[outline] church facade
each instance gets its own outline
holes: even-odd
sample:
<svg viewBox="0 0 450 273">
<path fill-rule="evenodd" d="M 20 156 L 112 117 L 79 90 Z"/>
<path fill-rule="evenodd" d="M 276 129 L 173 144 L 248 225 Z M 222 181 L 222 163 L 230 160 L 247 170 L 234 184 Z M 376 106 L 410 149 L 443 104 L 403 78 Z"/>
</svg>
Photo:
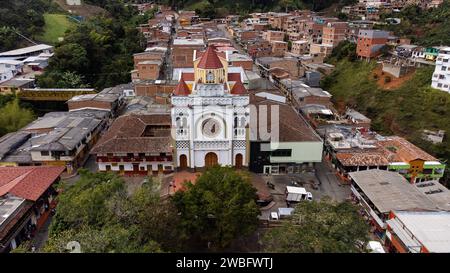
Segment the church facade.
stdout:
<svg viewBox="0 0 450 273">
<path fill-rule="evenodd" d="M 174 162 L 178 169 L 191 169 L 208 167 L 216 165 L 240 167 L 248 166 L 248 148 L 249 97 L 242 81 L 242 75 L 238 73 L 229 73 L 225 54 L 215 51 L 214 47 L 210 46 L 203 52 L 194 52 L 194 73 L 181 73 L 179 83 L 175 89 L 171 98 L 172 108 L 172 122 L 175 153 L 174 154 Z"/>
</svg>

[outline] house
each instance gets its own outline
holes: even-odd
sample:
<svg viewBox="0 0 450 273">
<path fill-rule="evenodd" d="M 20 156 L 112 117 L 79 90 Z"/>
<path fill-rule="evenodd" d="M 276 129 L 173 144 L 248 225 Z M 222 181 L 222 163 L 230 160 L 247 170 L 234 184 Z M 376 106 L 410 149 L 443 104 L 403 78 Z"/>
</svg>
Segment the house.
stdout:
<svg viewBox="0 0 450 273">
<path fill-rule="evenodd" d="M 107 88 L 98 93 L 94 94 L 90 94 L 75 96 L 67 101 L 69 111 L 78 111 L 86 109 L 99 110 L 103 110 L 110 113 L 112 117 L 116 116 L 120 111 L 124 103 L 124 99 L 125 95 L 123 91 L 118 86 L 116 91 L 114 88 Z"/>
<path fill-rule="evenodd" d="M 173 40 L 172 51 L 172 64 L 174 68 L 193 67 L 193 58 L 195 50 L 202 50 L 206 47 L 203 39 L 183 39 L 177 38 Z"/>
<path fill-rule="evenodd" d="M 39 167 L 0 167 L 0 253 L 9 252 L 17 247 L 22 243 L 31 239 L 45 224 L 51 212 L 56 206 L 56 197 L 58 193 L 55 186 L 60 181 L 60 177 L 65 167 L 45 166 Z"/>
<path fill-rule="evenodd" d="M 137 65 L 137 69 L 133 70 L 132 73 L 132 81 L 134 82 L 146 80 L 155 80 L 159 79 L 160 75 L 160 70 L 162 66 L 163 62 L 162 60 L 149 60 L 145 61 L 140 61 Z"/>
<path fill-rule="evenodd" d="M 0 59 L 0 71 L 3 70 L 8 70 L 12 71 L 13 75 L 15 76 L 19 74 L 23 73 L 23 69 L 24 63 L 23 61 L 19 61 L 10 59 Z"/>
<path fill-rule="evenodd" d="M 48 54 L 52 54 L 54 50 L 54 47 L 49 45 L 41 44 L 40 44 L 32 46 L 13 50 L 0 53 L 0 59 L 5 59 L 22 60 L 26 59 L 28 57 L 33 56 L 37 56 L 42 53 Z"/>
<path fill-rule="evenodd" d="M 229 63 L 230 66 L 238 67 L 242 67 L 245 70 L 253 70 L 253 59 L 249 56 L 244 54 L 236 53 L 230 53 L 232 54 L 227 54 L 227 59 Z"/>
<path fill-rule="evenodd" d="M 173 154 L 173 148 L 171 136 L 171 118 L 169 114 L 130 114 L 121 116 L 115 120 L 109 129 L 102 137 L 90 153 L 95 155 L 99 171 L 112 171 L 117 172 L 122 175 L 148 175 L 172 172 L 174 169 L 172 158 Z"/>
<path fill-rule="evenodd" d="M 316 162 L 321 162 L 322 159 L 323 143 L 321 139 L 302 117 L 295 111 L 280 92 L 273 90 L 266 90 L 268 91 L 254 92 L 250 93 L 250 103 L 256 107 L 251 110 L 250 116 L 256 119 L 250 121 L 250 149 L 249 170 L 258 173 L 275 174 L 299 173 L 305 170 L 310 170 Z M 264 135 L 264 132 L 268 132 L 269 129 L 274 134 Z M 261 111 L 267 111 L 267 115 L 264 113 L 262 118 L 257 116 L 263 114 Z M 266 127 L 264 124 L 263 118 L 267 120 Z"/>
<path fill-rule="evenodd" d="M 305 40 L 299 40 L 292 42 L 291 54 L 292 53 L 298 55 L 303 55 L 309 53 L 309 42 Z"/>
<path fill-rule="evenodd" d="M 66 4 L 70 6 L 80 6 L 81 4 L 81 0 L 66 0 Z"/>
<path fill-rule="evenodd" d="M 151 80 L 141 81 L 134 84 L 135 91 L 137 96 L 144 96 L 148 97 L 155 98 L 158 96 L 165 95 L 170 95 L 173 91 L 178 83 L 178 79 L 176 80 Z"/>
<path fill-rule="evenodd" d="M 283 57 L 288 50 L 288 44 L 287 42 L 279 41 L 271 41 L 272 55 L 272 56 L 277 57 Z"/>
<path fill-rule="evenodd" d="M 15 166 L 47 165 L 52 166 L 63 166 L 68 174 L 72 174 L 77 169 L 83 165 L 86 159 L 89 150 L 97 140 L 100 133 L 106 125 L 110 115 L 109 111 L 99 110 L 92 110 L 86 109 L 81 111 L 67 112 L 51 112 L 36 120 L 17 132 L 6 135 L 0 141 L 0 149 L 3 155 L 1 158 L 1 165 Z"/>
<path fill-rule="evenodd" d="M 14 77 L 14 74 L 12 70 L 0 69 L 0 83 L 3 83 L 10 80 Z"/>
<path fill-rule="evenodd" d="M 258 67 L 262 76 L 268 76 L 272 74 L 272 72 L 276 70 L 284 72 L 288 77 L 293 78 L 297 78 L 303 76 L 304 70 L 299 66 L 299 62 L 296 58 L 288 57 L 283 58 L 277 57 L 262 57 L 257 59 L 255 63 Z"/>
<path fill-rule="evenodd" d="M 324 44 L 320 44 L 314 43 L 310 45 L 310 54 L 316 55 L 314 54 L 321 55 L 324 57 L 331 55 L 333 48 L 333 46 L 332 45 Z"/>
<path fill-rule="evenodd" d="M 269 30 L 264 32 L 262 38 L 266 40 L 271 42 L 272 41 L 284 41 L 285 33 L 284 31 L 277 31 Z"/>
<path fill-rule="evenodd" d="M 33 88 L 34 86 L 35 81 L 34 79 L 14 78 L 13 79 L 0 83 L 0 94 L 11 94 L 15 92 L 19 92 L 21 89 L 26 88 Z"/>
<path fill-rule="evenodd" d="M 262 39 L 257 39 L 255 40 L 249 41 L 246 45 L 246 49 L 248 53 L 252 58 L 256 58 L 265 57 L 271 56 L 272 52 L 272 47 L 270 42 Z"/>
<path fill-rule="evenodd" d="M 364 58 L 372 58 L 378 56 L 382 47 L 388 42 L 389 32 L 380 30 L 359 29 L 356 53 L 359 57 Z"/>
<path fill-rule="evenodd" d="M 278 85 L 280 89 L 297 110 L 299 110 L 299 108 L 309 104 L 317 104 L 327 106 L 332 106 L 330 93 L 320 88 L 316 88 L 306 85 L 303 81 L 299 80 L 285 79 L 280 80 Z"/>
<path fill-rule="evenodd" d="M 431 86 L 434 88 L 441 90 L 445 92 L 450 93 L 450 47 L 446 47 L 439 50 L 439 54 L 437 57 L 435 70 L 432 77 L 432 82 Z"/>
<path fill-rule="evenodd" d="M 386 243 L 390 253 L 446 253 L 450 252 L 450 212 L 446 211 L 392 211 L 389 216 L 389 220 L 387 220 Z"/>
</svg>

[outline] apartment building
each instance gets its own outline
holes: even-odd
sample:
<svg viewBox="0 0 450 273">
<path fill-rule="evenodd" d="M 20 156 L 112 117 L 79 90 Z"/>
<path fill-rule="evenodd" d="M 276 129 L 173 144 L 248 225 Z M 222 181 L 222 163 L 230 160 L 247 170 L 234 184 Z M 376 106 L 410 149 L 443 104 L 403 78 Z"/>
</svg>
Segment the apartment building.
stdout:
<svg viewBox="0 0 450 273">
<path fill-rule="evenodd" d="M 331 45 L 332 47 L 336 47 L 340 42 L 346 40 L 346 39 L 349 34 L 349 27 L 347 22 L 329 22 L 323 27 L 322 44 L 327 45 Z"/>
<path fill-rule="evenodd" d="M 371 30 L 365 29 L 359 31 L 357 45 L 357 55 L 362 58 L 372 58 L 378 56 L 382 47 L 388 42 L 389 32 L 380 30 Z"/>
<path fill-rule="evenodd" d="M 440 48 L 438 56 L 436 60 L 436 65 L 434 73 L 433 74 L 431 87 L 450 93 L 450 47 Z"/>
<path fill-rule="evenodd" d="M 309 52 L 309 45 L 308 41 L 304 40 L 293 41 L 292 44 L 291 53 L 298 55 L 302 55 L 310 53 Z"/>
<path fill-rule="evenodd" d="M 263 33 L 263 39 L 267 40 L 268 41 L 284 41 L 285 32 L 283 31 L 277 31 L 269 30 Z"/>
<path fill-rule="evenodd" d="M 272 56 L 277 57 L 283 57 L 284 55 L 288 50 L 288 46 L 287 42 L 279 41 L 271 41 L 272 51 Z"/>
</svg>

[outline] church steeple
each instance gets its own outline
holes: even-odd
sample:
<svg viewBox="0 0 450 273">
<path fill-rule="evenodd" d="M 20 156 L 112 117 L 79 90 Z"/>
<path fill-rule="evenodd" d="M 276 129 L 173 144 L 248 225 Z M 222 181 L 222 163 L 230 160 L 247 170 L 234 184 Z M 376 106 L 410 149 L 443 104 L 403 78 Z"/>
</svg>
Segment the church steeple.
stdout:
<svg viewBox="0 0 450 273">
<path fill-rule="evenodd" d="M 219 69 L 223 68 L 223 65 L 218 56 L 215 50 L 215 46 L 208 46 L 207 50 L 203 53 L 197 66 L 197 68 L 206 69 Z"/>
<path fill-rule="evenodd" d="M 215 46 L 209 46 L 204 53 L 199 53 L 200 57 L 194 61 L 194 66 L 195 82 L 200 82 L 206 84 L 218 84 L 226 82 L 227 68 L 227 62 L 224 55 L 215 51 Z"/>
</svg>

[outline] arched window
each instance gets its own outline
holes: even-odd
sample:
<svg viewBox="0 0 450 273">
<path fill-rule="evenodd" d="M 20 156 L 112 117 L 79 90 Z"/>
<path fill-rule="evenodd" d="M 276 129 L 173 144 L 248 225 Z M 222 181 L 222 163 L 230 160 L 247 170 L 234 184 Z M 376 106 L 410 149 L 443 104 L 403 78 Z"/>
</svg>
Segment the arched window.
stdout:
<svg viewBox="0 0 450 273">
<path fill-rule="evenodd" d="M 245 117 L 241 117 L 241 122 L 240 126 L 243 127 L 245 127 L 246 120 Z"/>
<path fill-rule="evenodd" d="M 214 81 L 214 75 L 212 71 L 208 71 L 206 77 L 206 82 L 209 83 L 213 83 Z"/>
</svg>

